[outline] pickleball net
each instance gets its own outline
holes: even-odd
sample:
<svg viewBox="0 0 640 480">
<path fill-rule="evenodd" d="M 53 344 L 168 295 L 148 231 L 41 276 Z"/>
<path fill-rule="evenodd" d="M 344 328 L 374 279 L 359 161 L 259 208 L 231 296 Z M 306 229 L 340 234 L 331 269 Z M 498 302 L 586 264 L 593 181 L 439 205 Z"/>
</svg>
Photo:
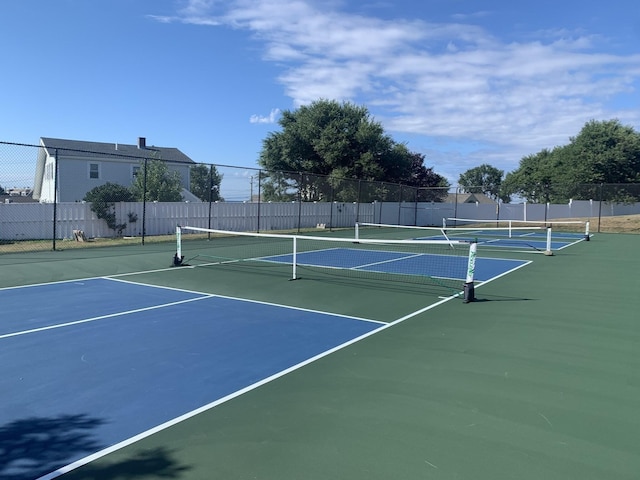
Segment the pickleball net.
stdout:
<svg viewBox="0 0 640 480">
<path fill-rule="evenodd" d="M 451 217 L 449 218 L 443 218 L 443 228 L 468 228 L 483 229 L 498 228 L 507 229 L 512 231 L 539 228 L 539 229 L 552 228 L 556 236 L 571 239 L 583 239 L 587 241 L 590 239 L 590 222 L 587 220 L 555 220 L 551 219 L 543 221 L 519 220 L 512 220 L 500 219 L 496 220 L 486 219 L 480 219 L 458 218 Z"/>
<path fill-rule="evenodd" d="M 173 261 L 174 266 L 211 267 L 239 269 L 264 273 L 267 269 L 277 275 L 284 275 L 293 280 L 301 278 L 348 278 L 356 280 L 376 280 L 427 285 L 446 292 L 447 296 L 460 295 L 467 301 L 473 300 L 473 293 L 476 247 L 475 243 L 457 240 L 430 240 L 363 239 L 268 233 L 238 232 L 179 225 L 176 230 L 176 251 Z"/>
<path fill-rule="evenodd" d="M 355 226 L 355 237 L 359 239 L 368 238 L 375 238 L 380 235 L 390 238 L 402 238 L 423 241 L 430 241 L 439 240 L 450 241 L 477 242 L 481 248 L 490 247 L 515 249 L 519 251 L 528 251 L 544 253 L 551 256 L 553 246 L 551 229 L 540 226 L 502 227 L 453 227 L 447 228 L 443 227 L 415 226 L 358 222 Z"/>
<path fill-rule="evenodd" d="M 464 221 L 466 226 L 455 226 L 446 223 L 448 219 L 443 219 L 443 227 L 425 226 L 414 226 L 358 222 L 355 226 L 355 237 L 359 239 L 383 236 L 387 238 L 425 240 L 437 240 L 477 242 L 480 248 L 490 248 L 509 249 L 513 251 L 543 253 L 548 255 L 573 243 L 589 238 L 588 229 L 588 222 L 558 222 L 554 224 L 542 222 L 523 222 L 508 220 L 491 221 L 485 220 L 459 220 L 460 224 Z M 577 225 L 579 230 L 585 229 L 585 233 L 575 233 Z"/>
</svg>

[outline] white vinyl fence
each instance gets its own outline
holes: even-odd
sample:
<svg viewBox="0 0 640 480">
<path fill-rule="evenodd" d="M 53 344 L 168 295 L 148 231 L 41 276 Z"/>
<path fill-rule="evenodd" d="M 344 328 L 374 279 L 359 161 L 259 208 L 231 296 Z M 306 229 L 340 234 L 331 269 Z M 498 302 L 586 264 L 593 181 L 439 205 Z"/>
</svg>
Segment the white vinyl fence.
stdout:
<svg viewBox="0 0 640 480">
<path fill-rule="evenodd" d="M 330 227 L 353 227 L 356 221 L 396 224 L 441 226 L 443 218 L 467 218 L 483 220 L 517 220 L 540 221 L 564 218 L 591 218 L 605 216 L 640 214 L 640 203 L 624 204 L 588 201 L 573 201 L 566 205 L 546 204 L 481 204 L 475 203 L 457 204 L 449 203 L 375 202 L 366 204 L 329 202 L 307 203 L 235 203 L 229 202 L 213 203 L 116 203 L 116 223 L 127 223 L 121 235 L 136 237 L 143 235 L 143 217 L 145 221 L 144 235 L 174 234 L 176 224 L 235 231 L 265 231 L 315 227 L 320 224 Z M 0 240 L 9 241 L 53 238 L 54 226 L 52 221 L 54 204 L 22 203 L 0 203 Z M 107 227 L 105 221 L 97 218 L 87 203 L 61 203 L 56 206 L 57 221 L 55 226 L 56 238 L 73 238 L 73 230 L 82 230 L 88 238 L 113 237 L 115 233 Z"/>
</svg>

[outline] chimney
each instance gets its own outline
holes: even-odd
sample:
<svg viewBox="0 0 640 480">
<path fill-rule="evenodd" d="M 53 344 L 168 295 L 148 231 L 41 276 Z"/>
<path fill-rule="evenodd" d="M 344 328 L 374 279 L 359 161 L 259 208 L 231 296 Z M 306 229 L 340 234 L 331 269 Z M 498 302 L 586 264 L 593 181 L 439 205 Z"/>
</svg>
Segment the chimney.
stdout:
<svg viewBox="0 0 640 480">
<path fill-rule="evenodd" d="M 145 149 L 146 147 L 146 138 L 144 137 L 138 137 L 138 148 L 141 149 Z"/>
</svg>

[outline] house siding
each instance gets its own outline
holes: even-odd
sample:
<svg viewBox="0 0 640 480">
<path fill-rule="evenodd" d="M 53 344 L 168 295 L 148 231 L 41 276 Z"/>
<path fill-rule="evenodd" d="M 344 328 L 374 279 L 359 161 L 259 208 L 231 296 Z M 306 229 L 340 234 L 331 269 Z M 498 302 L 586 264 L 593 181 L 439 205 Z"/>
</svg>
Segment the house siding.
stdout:
<svg viewBox="0 0 640 480">
<path fill-rule="evenodd" d="M 74 152 L 69 155 L 64 155 L 62 148 L 58 153 L 58 193 L 55 199 L 59 202 L 79 202 L 83 200 L 87 192 L 96 187 L 109 182 L 129 187 L 133 182 L 133 168 L 141 164 L 142 158 L 115 157 L 95 155 L 84 155 Z M 50 203 L 54 201 L 54 178 L 55 158 L 48 153 L 44 162 L 41 188 L 37 188 L 34 197 L 42 203 Z M 167 166 L 170 172 L 176 171 L 180 176 L 181 184 L 184 189 L 189 190 L 190 186 L 189 174 L 191 165 L 196 163 L 175 163 L 167 162 Z M 90 164 L 98 164 L 99 178 L 90 178 Z"/>
</svg>

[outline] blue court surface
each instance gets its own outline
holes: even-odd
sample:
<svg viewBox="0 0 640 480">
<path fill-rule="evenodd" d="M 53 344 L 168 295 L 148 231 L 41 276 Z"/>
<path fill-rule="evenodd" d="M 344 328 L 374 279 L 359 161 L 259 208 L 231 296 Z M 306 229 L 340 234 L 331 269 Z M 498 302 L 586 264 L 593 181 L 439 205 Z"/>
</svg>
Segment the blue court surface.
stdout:
<svg viewBox="0 0 640 480">
<path fill-rule="evenodd" d="M 388 273 L 421 276 L 465 281 L 468 267 L 468 257 L 464 256 L 424 254 L 415 254 L 402 252 L 340 248 L 328 249 L 297 253 L 296 261 L 298 265 L 368 271 L 382 273 Z M 530 262 L 520 260 L 477 257 L 476 261 L 474 280 L 480 282 L 485 282 L 525 265 Z M 259 258 L 259 260 L 275 262 L 292 263 L 294 257 L 290 254 Z"/>
<path fill-rule="evenodd" d="M 148 286 L 103 278 L 0 289 L 0 300 L 3 310 L 0 332 L 0 442 L 2 448 L 2 473 L 12 480 L 31 480 L 39 477 L 54 478 L 75 462 L 82 463 L 131 438 L 211 407 L 384 326 L 374 321 L 172 289 Z"/>
</svg>

